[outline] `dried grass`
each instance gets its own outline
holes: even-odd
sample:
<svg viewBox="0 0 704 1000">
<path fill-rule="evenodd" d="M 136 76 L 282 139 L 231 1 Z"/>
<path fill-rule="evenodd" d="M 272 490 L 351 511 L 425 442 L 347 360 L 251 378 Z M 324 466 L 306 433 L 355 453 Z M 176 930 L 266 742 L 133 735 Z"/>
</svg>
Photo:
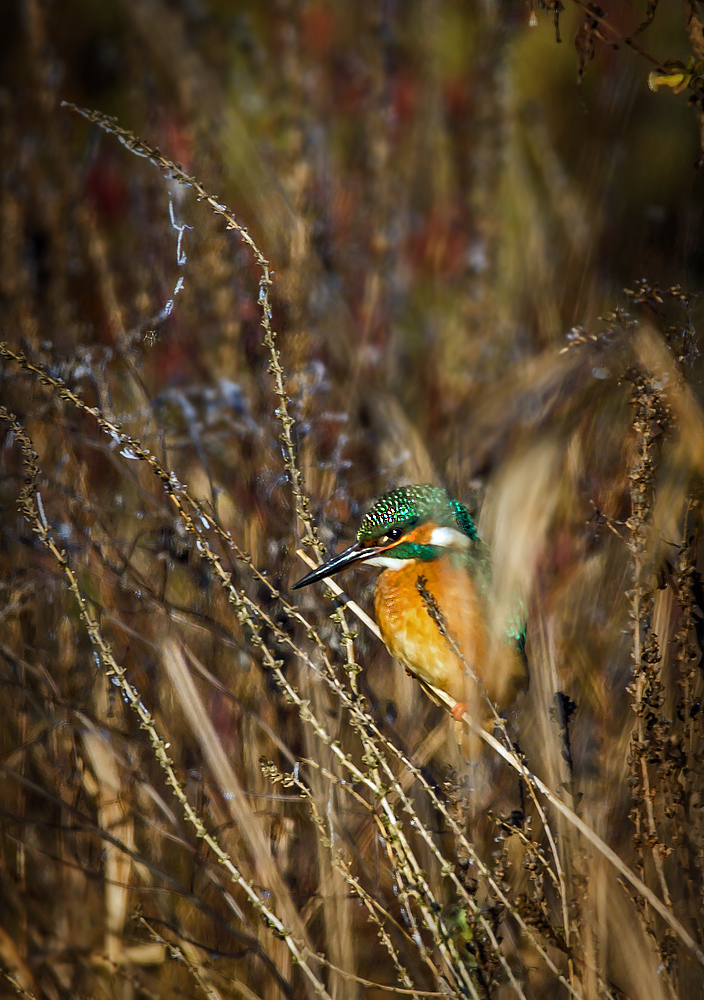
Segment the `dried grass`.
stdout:
<svg viewBox="0 0 704 1000">
<path fill-rule="evenodd" d="M 411 3 L 397 21 L 399 72 L 388 69 L 384 14 L 329 4 L 278 12 L 275 65 L 262 59 L 267 31 L 255 6 L 232 28 L 247 35 L 235 64 L 253 104 L 240 114 L 188 30 L 188 14 L 155 0 L 112 10 L 133 85 L 174 91 L 173 113 L 152 130 L 186 162 L 183 167 L 102 113 L 59 111 L 52 93 L 51 16 L 30 0 L 21 9 L 29 79 L 20 112 L 0 93 L 2 143 L 18 151 L 0 196 L 0 283 L 6 332 L 0 349 L 0 420 L 3 426 L 0 792 L 0 965 L 9 990 L 28 997 L 174 995 L 200 988 L 210 997 L 699 997 L 704 970 L 700 513 L 704 433 L 693 297 L 673 282 L 639 281 L 612 312 L 601 306 L 607 207 L 570 181 L 545 126 L 521 115 L 507 83 L 512 67 L 503 30 L 490 18 Z M 528 608 L 529 691 L 491 734 L 473 727 L 484 753 L 469 765 L 438 691 L 425 692 L 390 661 L 367 615 L 370 582 L 348 581 L 358 604 L 332 591 L 289 595 L 290 580 L 351 532 L 368 500 L 401 481 L 445 481 L 476 509 L 494 552 L 499 616 L 521 599 Z M 455 35 L 476 46 L 475 77 L 447 79 L 444 60 L 458 59 Z M 340 66 L 325 45 L 344 28 L 367 45 Z M 397 134 L 383 117 L 390 85 L 396 86 Z M 208 34 L 214 66 L 234 45 Z M 586 326 L 558 339 L 580 303 Z M 447 122 L 452 113 L 474 124 L 469 138 Z M 243 206 L 247 227 L 213 190 Z M 569 262 L 556 280 L 555 243 Z M 322 134 L 294 113 L 300 103 Z"/>
</svg>

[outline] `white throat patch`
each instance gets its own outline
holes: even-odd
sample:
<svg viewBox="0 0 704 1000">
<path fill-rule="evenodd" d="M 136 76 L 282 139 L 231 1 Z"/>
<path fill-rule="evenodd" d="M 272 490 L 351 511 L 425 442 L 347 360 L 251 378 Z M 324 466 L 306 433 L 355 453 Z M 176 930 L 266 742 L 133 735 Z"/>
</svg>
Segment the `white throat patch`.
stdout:
<svg viewBox="0 0 704 1000">
<path fill-rule="evenodd" d="M 398 570 L 414 561 L 410 559 L 400 559 L 382 555 L 381 555 L 370 558 L 364 562 L 366 565 L 378 567 L 382 567 L 393 570 Z"/>
</svg>

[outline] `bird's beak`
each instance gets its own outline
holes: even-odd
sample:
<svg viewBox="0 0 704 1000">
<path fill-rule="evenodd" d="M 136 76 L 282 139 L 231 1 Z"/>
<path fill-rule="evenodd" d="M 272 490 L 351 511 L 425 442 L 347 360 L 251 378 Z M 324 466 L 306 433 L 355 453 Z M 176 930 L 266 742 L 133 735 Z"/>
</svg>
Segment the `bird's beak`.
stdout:
<svg viewBox="0 0 704 1000">
<path fill-rule="evenodd" d="M 355 563 L 363 561 L 375 555 L 379 550 L 379 546 L 362 546 L 359 542 L 355 542 L 336 556 L 334 556 L 299 580 L 292 586 L 293 590 L 301 588 L 330 576 Z"/>
</svg>

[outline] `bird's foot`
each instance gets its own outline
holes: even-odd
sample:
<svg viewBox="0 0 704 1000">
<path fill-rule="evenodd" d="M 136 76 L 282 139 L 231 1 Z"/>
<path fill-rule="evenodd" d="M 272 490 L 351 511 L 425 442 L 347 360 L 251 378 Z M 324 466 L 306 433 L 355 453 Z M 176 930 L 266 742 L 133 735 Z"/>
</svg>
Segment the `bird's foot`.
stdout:
<svg viewBox="0 0 704 1000">
<path fill-rule="evenodd" d="M 456 722 L 460 722 L 468 710 L 468 704 L 465 702 L 456 702 L 452 709 L 451 708 L 451 713 Z"/>
</svg>

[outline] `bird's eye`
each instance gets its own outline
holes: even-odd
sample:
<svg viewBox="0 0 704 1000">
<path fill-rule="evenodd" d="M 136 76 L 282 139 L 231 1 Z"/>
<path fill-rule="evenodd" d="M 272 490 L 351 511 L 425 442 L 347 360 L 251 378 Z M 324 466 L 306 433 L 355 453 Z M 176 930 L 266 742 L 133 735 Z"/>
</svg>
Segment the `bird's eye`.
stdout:
<svg viewBox="0 0 704 1000">
<path fill-rule="evenodd" d="M 399 527 L 392 527 L 387 531 L 386 536 L 388 540 L 393 542 L 398 541 L 402 537 L 403 533 L 403 529 Z"/>
</svg>

